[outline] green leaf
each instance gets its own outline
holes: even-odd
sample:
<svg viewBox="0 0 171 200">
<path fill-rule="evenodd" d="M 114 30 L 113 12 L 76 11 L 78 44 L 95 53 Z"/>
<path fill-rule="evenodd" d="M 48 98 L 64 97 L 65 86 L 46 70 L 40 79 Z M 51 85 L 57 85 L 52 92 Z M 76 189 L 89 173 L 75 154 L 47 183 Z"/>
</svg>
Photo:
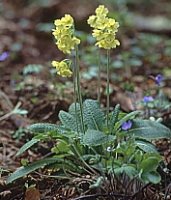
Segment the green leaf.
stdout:
<svg viewBox="0 0 171 200">
<path fill-rule="evenodd" d="M 94 184 L 93 182 L 92 186 L 91 184 L 89 188 L 92 189 L 96 188 L 100 188 L 104 182 L 105 180 L 106 179 L 102 176 L 101 176 L 97 178 L 95 182 Z"/>
<path fill-rule="evenodd" d="M 158 153 L 158 152 L 155 146 L 151 143 L 145 140 L 136 139 L 135 142 L 135 143 L 139 148 L 145 152 L 152 153 Z"/>
<path fill-rule="evenodd" d="M 33 124 L 29 126 L 28 125 L 28 130 L 29 130 L 35 133 L 43 133 L 52 132 L 56 132 L 60 134 L 61 134 L 65 133 L 64 129 L 62 129 L 59 125 L 47 123 L 35 123 L 37 124 Z"/>
<path fill-rule="evenodd" d="M 104 118 L 105 120 L 104 114 L 100 108 L 98 101 L 89 99 L 88 99 L 84 101 L 83 106 L 83 114 L 85 123 L 88 129 L 101 130 L 102 130 L 102 129 L 104 122 Z"/>
<path fill-rule="evenodd" d="M 66 170 L 69 170 L 70 172 L 74 172 L 81 173 L 82 172 L 80 161 L 78 157 L 72 157 L 72 155 L 70 154 L 66 154 L 64 155 L 69 156 L 64 158 L 62 156 L 65 154 L 63 153 L 59 155 L 58 154 L 56 158 L 57 160 L 57 161 L 49 165 L 48 164 L 48 168 L 55 169 L 62 169 L 60 170 L 64 171 L 65 175 Z"/>
<path fill-rule="evenodd" d="M 83 136 L 83 144 L 90 146 L 97 146 L 107 143 L 111 142 L 115 140 L 115 136 L 111 135 L 107 135 L 100 131 L 88 129 L 84 135 Z"/>
<path fill-rule="evenodd" d="M 84 132 L 82 131 L 81 118 L 81 114 L 80 107 L 79 103 L 72 103 L 69 108 L 69 111 L 68 111 L 73 117 L 74 115 L 75 120 L 77 124 L 78 130 L 79 131 Z"/>
<path fill-rule="evenodd" d="M 16 156 L 19 156 L 20 155 L 31 147 L 35 144 L 39 142 L 41 140 L 37 139 L 34 139 L 34 138 L 28 142 L 21 147 L 17 153 Z"/>
<path fill-rule="evenodd" d="M 66 153 L 70 152 L 70 147 L 69 149 L 70 144 L 65 141 L 61 139 L 58 139 L 58 143 L 50 150 L 56 154 Z"/>
<path fill-rule="evenodd" d="M 153 172 L 142 173 L 141 175 L 141 179 L 146 183 L 149 183 L 150 182 L 154 184 L 156 184 L 160 182 L 161 181 L 161 177 L 159 173 L 155 171 L 151 171 Z"/>
<path fill-rule="evenodd" d="M 136 169 L 134 169 L 136 168 L 130 165 L 125 164 L 120 167 L 115 168 L 114 171 L 117 175 L 123 174 L 124 173 L 130 177 L 131 179 L 135 177 L 138 173 Z"/>
<path fill-rule="evenodd" d="M 120 106 L 121 105 L 117 104 L 111 114 L 111 117 L 109 122 L 110 126 L 109 124 L 110 132 L 111 133 L 112 133 L 116 122 L 118 121 L 119 111 L 120 113 Z"/>
<path fill-rule="evenodd" d="M 134 135 L 134 137 L 142 138 L 151 140 L 152 139 L 169 138 L 171 138 L 171 130 L 165 126 L 161 124 L 158 122 L 148 120 L 144 120 L 136 119 L 137 120 L 133 120 L 133 126 L 129 131 L 128 133 Z"/>
<path fill-rule="evenodd" d="M 133 178 L 138 174 L 137 169 L 136 171 L 135 167 L 127 165 L 125 165 L 124 167 L 123 165 L 123 170 L 127 176 L 128 175 L 131 179 Z"/>
<path fill-rule="evenodd" d="M 74 104 L 76 103 L 72 103 L 69 107 L 69 108 L 68 112 L 72 115 L 75 116 L 75 113 L 78 113 L 77 114 L 79 117 L 80 115 L 80 107 L 79 103 Z M 75 108 L 76 110 L 76 112 L 75 112 Z"/>
<path fill-rule="evenodd" d="M 142 113 L 141 111 L 135 111 L 131 112 L 126 115 L 120 120 L 120 124 L 122 124 L 122 123 L 131 119 L 133 119 L 138 115 Z"/>
<path fill-rule="evenodd" d="M 64 127 L 68 129 L 76 132 L 78 128 L 79 133 L 81 130 L 81 128 L 77 122 L 76 117 L 77 116 L 72 115 L 69 113 L 64 111 L 60 111 L 59 114 L 59 118 L 61 122 L 64 126 Z"/>
<path fill-rule="evenodd" d="M 27 175 L 28 174 L 40 168 L 42 168 L 48 165 L 52 165 L 53 164 L 57 168 L 63 169 L 64 167 L 65 171 L 67 169 L 74 171 L 79 171 L 80 169 L 70 161 L 62 158 L 55 157 L 53 158 L 46 158 L 42 160 L 39 160 L 33 163 L 26 166 L 21 167 L 18 169 L 7 178 L 7 184 L 11 183 L 11 182 L 15 181 L 15 180 Z"/>
<path fill-rule="evenodd" d="M 86 154 L 82 156 L 83 160 L 87 162 L 92 164 L 93 163 L 94 164 L 99 162 L 101 158 L 101 156 L 97 154 L 96 155 L 92 154 Z"/>
<path fill-rule="evenodd" d="M 22 177 L 40 168 L 50 164 L 58 161 L 58 158 L 45 158 L 47 159 L 39 160 L 33 163 L 28 165 L 29 166 L 25 166 L 21 167 L 18 169 L 8 177 L 7 182 L 7 184 L 13 182 L 13 181 Z"/>
<path fill-rule="evenodd" d="M 140 164 L 140 166 L 139 166 L 142 171 L 143 169 L 143 172 L 149 172 L 154 171 L 156 170 L 161 159 L 161 157 L 160 159 L 158 155 L 158 157 L 156 156 L 150 156 L 152 157 L 148 157 L 143 160 Z"/>
<path fill-rule="evenodd" d="M 117 129 L 125 122 L 129 120 L 133 120 L 137 115 L 141 114 L 141 111 L 133 111 L 133 112 L 127 114 L 123 117 L 122 117 L 120 121 L 119 119 L 119 121 L 116 125 L 118 126 L 114 127 Z"/>
</svg>

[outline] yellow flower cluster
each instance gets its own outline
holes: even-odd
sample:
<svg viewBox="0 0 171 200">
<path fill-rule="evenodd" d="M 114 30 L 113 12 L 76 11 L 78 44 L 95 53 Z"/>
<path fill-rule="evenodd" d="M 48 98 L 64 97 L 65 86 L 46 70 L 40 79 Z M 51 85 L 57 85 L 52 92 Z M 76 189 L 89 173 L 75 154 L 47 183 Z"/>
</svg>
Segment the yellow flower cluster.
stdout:
<svg viewBox="0 0 171 200">
<path fill-rule="evenodd" d="M 64 53 L 67 54 L 71 54 L 71 50 L 73 50 L 77 44 L 78 45 L 80 42 L 80 40 L 74 36 L 74 21 L 72 17 L 70 15 L 66 14 L 65 16 L 60 19 L 55 20 L 54 25 L 55 23 L 56 29 L 53 29 L 53 34 L 55 38 L 57 41 L 56 43 L 59 49 L 60 50 Z"/>
<path fill-rule="evenodd" d="M 71 77 L 72 73 L 72 71 L 70 69 L 71 62 L 69 60 L 65 59 L 66 60 L 60 61 L 62 62 L 52 61 L 52 63 L 51 63 L 53 67 L 56 67 L 57 73 L 58 74 L 63 77 Z"/>
<path fill-rule="evenodd" d="M 114 20 L 114 19 L 107 17 L 108 11 L 108 9 L 103 6 L 105 5 L 100 5 L 95 11 L 96 15 L 93 15 L 89 17 L 88 22 L 92 28 L 94 28 L 92 36 L 95 37 L 97 41 L 96 45 L 101 48 L 108 49 L 117 48 L 115 47 L 120 45 L 120 42 L 115 38 L 116 34 L 117 30 L 118 32 L 119 23 Z"/>
</svg>

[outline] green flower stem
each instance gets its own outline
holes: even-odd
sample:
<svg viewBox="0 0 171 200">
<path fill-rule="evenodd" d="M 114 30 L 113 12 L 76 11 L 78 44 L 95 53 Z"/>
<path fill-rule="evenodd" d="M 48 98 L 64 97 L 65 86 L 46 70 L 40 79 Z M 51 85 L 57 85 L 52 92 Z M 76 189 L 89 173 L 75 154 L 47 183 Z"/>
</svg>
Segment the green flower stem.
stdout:
<svg viewBox="0 0 171 200">
<path fill-rule="evenodd" d="M 86 163 L 82 157 L 74 144 L 72 142 L 72 146 L 75 152 L 84 165 L 86 168 L 87 166 L 87 169 L 91 170 L 86 172 L 90 172 L 88 173 L 93 174 L 91 173 L 96 174 L 98 173 L 92 168 L 91 167 L 91 166 Z M 85 167 L 84 169 L 86 170 Z"/>
<path fill-rule="evenodd" d="M 148 103 L 146 103 L 146 113 L 147 119 L 149 119 L 151 114 L 150 110 L 151 112 L 151 110 Z"/>
<path fill-rule="evenodd" d="M 76 64 L 77 63 L 75 63 L 73 71 L 73 77 L 74 91 L 74 106 L 75 112 L 76 122 L 77 134 L 79 134 L 78 126 L 78 122 L 77 109 L 77 105 L 76 107 L 77 101 L 77 95 L 76 80 L 76 66 L 75 68 Z"/>
<path fill-rule="evenodd" d="M 107 50 L 107 109 L 106 113 L 107 117 L 107 127 L 109 127 L 109 108 L 110 104 L 109 97 L 109 70 L 110 56 L 110 50 Z"/>
<path fill-rule="evenodd" d="M 76 82 L 77 92 L 80 108 L 81 120 L 81 124 L 84 135 L 85 133 L 85 129 L 83 117 L 83 105 L 81 92 L 80 81 L 79 69 L 80 71 L 79 66 L 79 57 L 78 50 L 78 46 L 76 46 L 76 52 L 75 50 L 76 56 L 75 54 L 76 64 Z"/>
<path fill-rule="evenodd" d="M 100 49 L 98 52 L 98 87 L 97 96 L 98 102 L 100 102 L 101 96 L 101 91 L 100 93 L 101 85 L 101 68 L 100 55 Z"/>
</svg>

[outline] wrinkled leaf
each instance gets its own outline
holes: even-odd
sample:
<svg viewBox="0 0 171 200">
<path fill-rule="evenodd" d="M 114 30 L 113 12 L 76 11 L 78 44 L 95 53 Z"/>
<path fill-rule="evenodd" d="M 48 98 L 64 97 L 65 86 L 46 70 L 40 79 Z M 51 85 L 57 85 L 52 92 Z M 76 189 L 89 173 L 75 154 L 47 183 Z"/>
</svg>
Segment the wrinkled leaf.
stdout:
<svg viewBox="0 0 171 200">
<path fill-rule="evenodd" d="M 135 142 L 138 147 L 145 152 L 152 153 L 157 153 L 158 152 L 155 146 L 151 143 L 147 141 L 143 140 L 136 140 Z"/>
<path fill-rule="evenodd" d="M 160 123 L 155 121 L 146 120 L 142 120 L 136 119 L 138 120 L 133 120 L 133 127 L 129 130 L 129 134 L 131 134 L 135 136 L 136 137 L 147 139 L 152 139 L 167 138 L 171 138 L 171 130 L 165 126 Z"/>
<path fill-rule="evenodd" d="M 34 139 L 33 137 L 33 139 L 23 145 L 19 150 L 16 155 L 17 156 L 21 155 L 23 153 L 35 144 L 39 142 L 41 140 L 37 139 Z"/>
<path fill-rule="evenodd" d="M 83 134 L 83 142 L 85 145 L 92 146 L 96 146 L 111 142 L 115 140 L 115 136 L 111 135 L 107 135 L 100 131 L 94 130 L 92 130 L 88 129 L 85 134 L 84 136 Z"/>
<path fill-rule="evenodd" d="M 46 158 L 42 160 L 39 160 L 26 166 L 21 167 L 19 168 L 7 178 L 7 184 L 12 182 L 15 181 L 15 180 L 27 175 L 28 174 L 40 168 L 42 168 L 48 165 L 53 164 L 57 165 L 56 167 L 62 168 L 64 167 L 66 169 L 78 170 L 78 168 L 71 162 L 65 159 L 61 158 L 53 157 L 55 158 Z"/>
<path fill-rule="evenodd" d="M 87 99 L 83 104 L 83 114 L 86 126 L 88 127 L 86 128 L 97 130 L 101 130 L 103 126 L 104 122 L 104 114 L 100 108 L 99 103 L 95 100 Z"/>
</svg>

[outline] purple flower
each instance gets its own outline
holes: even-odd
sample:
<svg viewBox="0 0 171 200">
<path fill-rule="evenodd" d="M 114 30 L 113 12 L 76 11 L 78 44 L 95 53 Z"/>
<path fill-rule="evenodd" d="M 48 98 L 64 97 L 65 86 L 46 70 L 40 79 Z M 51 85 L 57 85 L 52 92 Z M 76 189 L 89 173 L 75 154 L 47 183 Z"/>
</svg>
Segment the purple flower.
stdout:
<svg viewBox="0 0 171 200">
<path fill-rule="evenodd" d="M 4 53 L 0 54 L 0 62 L 4 61 L 8 58 L 9 54 L 8 52 L 2 52 Z"/>
<path fill-rule="evenodd" d="M 161 85 L 160 84 L 163 80 L 164 79 L 162 75 L 160 74 L 158 74 L 155 78 L 155 82 L 157 85 Z"/>
<path fill-rule="evenodd" d="M 129 120 L 127 121 L 123 123 L 122 122 L 121 129 L 125 131 L 129 130 L 132 126 L 132 122 L 133 121 Z"/>
<path fill-rule="evenodd" d="M 154 98 L 151 96 L 144 96 L 143 101 L 144 103 L 148 103 L 154 101 Z"/>
</svg>

